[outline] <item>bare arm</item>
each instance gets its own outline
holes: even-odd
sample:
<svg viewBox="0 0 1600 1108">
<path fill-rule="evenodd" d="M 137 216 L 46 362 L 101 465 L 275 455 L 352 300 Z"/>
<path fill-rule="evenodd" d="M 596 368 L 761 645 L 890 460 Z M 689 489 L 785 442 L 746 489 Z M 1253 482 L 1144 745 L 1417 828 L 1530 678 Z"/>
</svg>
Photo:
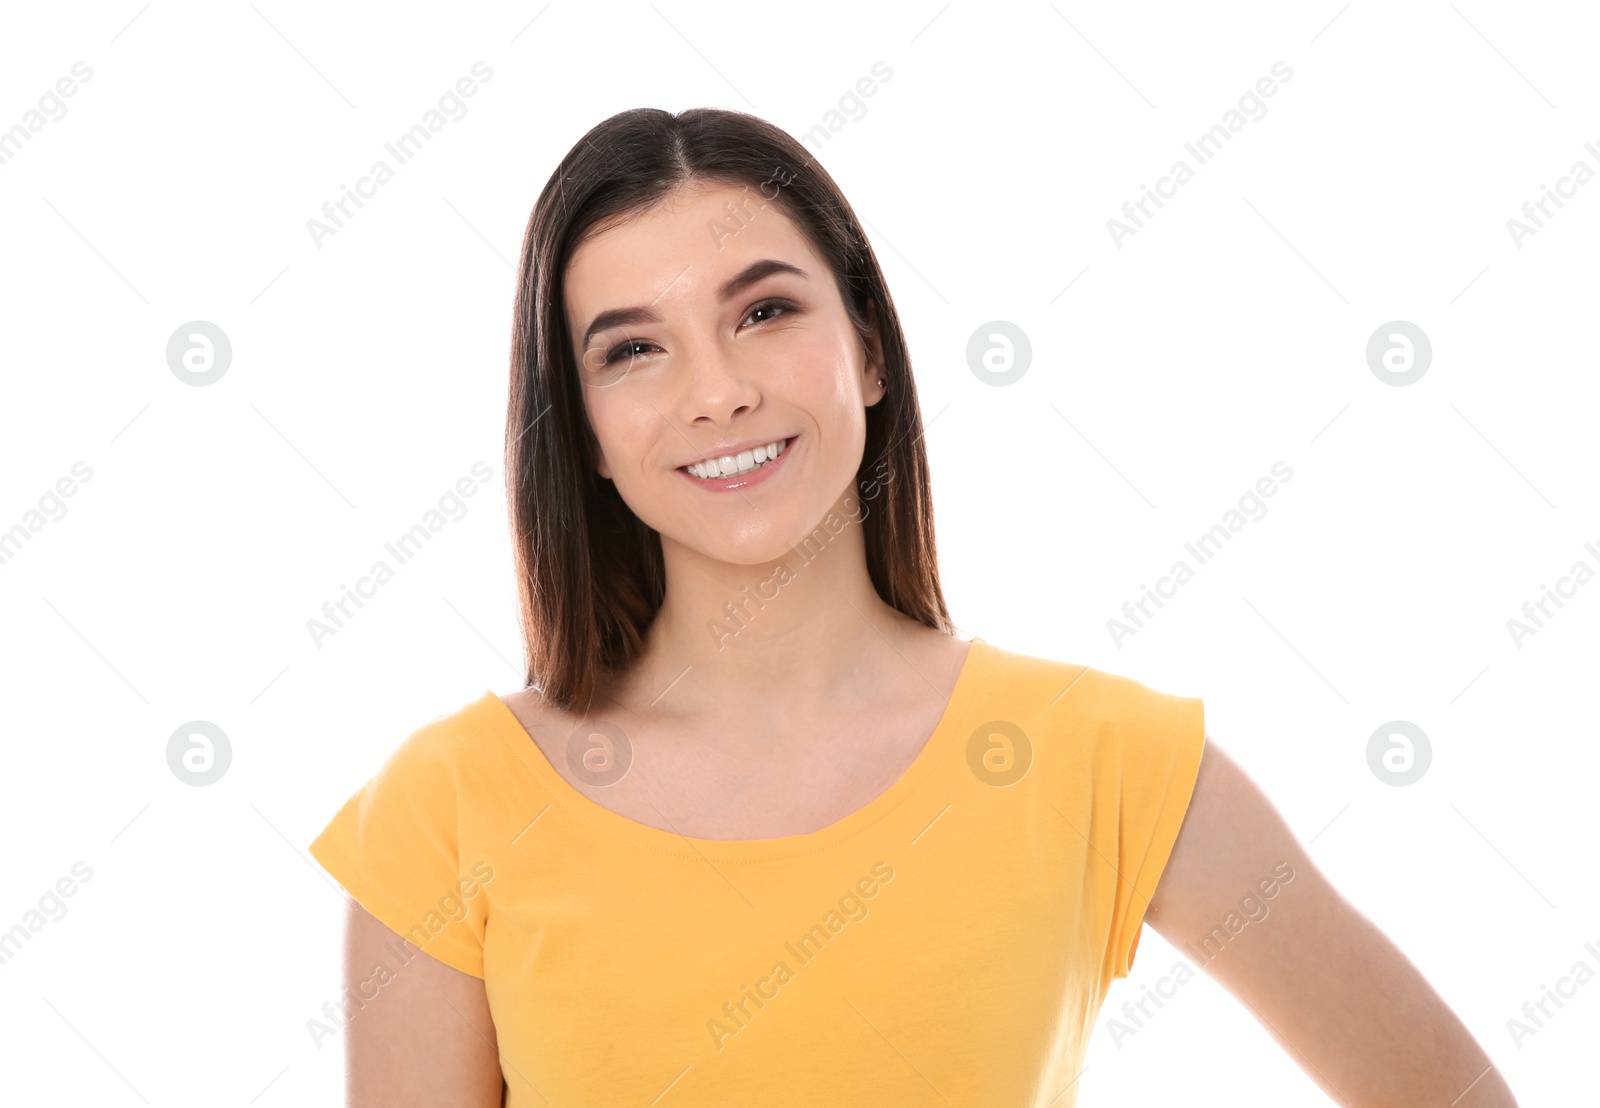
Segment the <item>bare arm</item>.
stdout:
<svg viewBox="0 0 1600 1108">
<path fill-rule="evenodd" d="M 1161 935 L 1201 962 L 1205 972 L 1245 1004 L 1305 1072 L 1337 1102 L 1367 1108 L 1432 1104 L 1457 1108 L 1516 1108 L 1512 1093 L 1479 1044 L 1406 956 L 1333 888 L 1308 857 L 1267 797 L 1208 736 L 1191 805 L 1145 918 Z M 1259 882 L 1283 862 L 1293 873 L 1268 899 Z M 1237 920 L 1266 912 L 1231 935 L 1215 929 L 1232 913 Z M 1240 909 L 1244 897 L 1256 898 L 1248 909 Z"/>
<path fill-rule="evenodd" d="M 348 997 L 361 998 L 346 1026 L 347 1108 L 500 1108 L 503 1082 L 497 1051 L 497 1041 L 482 980 L 452 968 L 404 943 L 402 938 L 352 900 L 346 923 L 344 973 Z M 395 952 L 405 948 L 412 958 L 398 966 Z"/>
</svg>

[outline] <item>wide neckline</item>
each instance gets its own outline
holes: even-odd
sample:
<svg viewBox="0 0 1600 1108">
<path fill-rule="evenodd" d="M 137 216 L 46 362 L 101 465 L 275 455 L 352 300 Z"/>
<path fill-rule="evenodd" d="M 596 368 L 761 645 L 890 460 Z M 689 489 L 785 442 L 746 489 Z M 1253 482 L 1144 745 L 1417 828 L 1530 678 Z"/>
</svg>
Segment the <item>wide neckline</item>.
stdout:
<svg viewBox="0 0 1600 1108">
<path fill-rule="evenodd" d="M 918 788 L 938 762 L 973 700 L 979 673 L 991 647 L 984 639 L 973 637 L 970 643 L 943 713 L 909 767 L 889 787 L 861 807 L 829 825 L 804 834 L 755 839 L 708 839 L 682 835 L 634 820 L 596 802 L 571 784 L 554 766 L 511 709 L 489 689 L 478 703 L 497 733 L 507 741 L 552 799 L 595 827 L 646 848 L 685 856 L 721 860 L 760 860 L 812 853 L 866 830 L 894 810 Z"/>
</svg>

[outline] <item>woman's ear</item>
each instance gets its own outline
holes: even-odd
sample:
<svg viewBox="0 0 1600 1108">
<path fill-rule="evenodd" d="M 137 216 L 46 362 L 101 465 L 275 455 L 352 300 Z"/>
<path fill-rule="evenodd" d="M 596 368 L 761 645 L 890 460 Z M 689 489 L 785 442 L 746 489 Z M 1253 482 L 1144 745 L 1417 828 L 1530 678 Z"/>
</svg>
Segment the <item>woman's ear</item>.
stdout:
<svg viewBox="0 0 1600 1108">
<path fill-rule="evenodd" d="M 867 303 L 867 312 L 869 320 L 869 331 L 863 342 L 865 357 L 863 369 L 863 394 L 869 398 L 868 407 L 878 403 L 885 395 L 888 377 L 885 357 L 883 353 L 880 323 L 875 302 L 869 299 Z M 880 380 L 884 382 L 883 386 L 878 385 Z"/>
</svg>

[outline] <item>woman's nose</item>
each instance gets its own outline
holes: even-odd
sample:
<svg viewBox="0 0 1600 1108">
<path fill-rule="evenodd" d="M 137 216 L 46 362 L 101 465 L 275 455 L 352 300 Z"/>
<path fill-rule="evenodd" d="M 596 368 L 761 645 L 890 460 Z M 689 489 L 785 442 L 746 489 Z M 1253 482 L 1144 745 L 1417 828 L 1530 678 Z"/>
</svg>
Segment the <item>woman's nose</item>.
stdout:
<svg viewBox="0 0 1600 1108">
<path fill-rule="evenodd" d="M 759 390 L 756 375 L 751 372 L 751 367 L 740 359 L 737 351 L 717 339 L 706 339 L 691 345 L 682 352 L 687 364 L 679 379 L 685 383 L 682 402 L 687 410 L 683 413 L 689 420 L 705 415 L 721 423 L 742 408 L 753 407 L 759 400 Z"/>
</svg>

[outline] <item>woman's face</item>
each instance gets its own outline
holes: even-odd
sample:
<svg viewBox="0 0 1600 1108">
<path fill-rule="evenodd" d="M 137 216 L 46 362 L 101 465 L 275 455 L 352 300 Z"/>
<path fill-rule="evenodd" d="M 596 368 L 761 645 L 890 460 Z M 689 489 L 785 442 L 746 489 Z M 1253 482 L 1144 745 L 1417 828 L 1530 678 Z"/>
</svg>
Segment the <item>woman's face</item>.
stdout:
<svg viewBox="0 0 1600 1108">
<path fill-rule="evenodd" d="M 654 209 L 587 239 L 574 253 L 566 274 L 566 309 L 587 415 L 599 445 L 598 469 L 637 516 L 663 538 L 720 561 L 754 565 L 780 557 L 814 529 L 831 509 L 850 510 L 865 441 L 865 407 L 881 400 L 881 346 L 875 333 L 868 349 L 850 322 L 831 271 L 791 221 L 770 200 L 782 187 L 776 179 L 758 189 L 699 182 L 676 192 Z M 706 460 L 732 475 L 710 480 L 685 468 Z M 784 442 L 776 459 L 746 470 L 767 453 L 753 446 Z"/>
</svg>

